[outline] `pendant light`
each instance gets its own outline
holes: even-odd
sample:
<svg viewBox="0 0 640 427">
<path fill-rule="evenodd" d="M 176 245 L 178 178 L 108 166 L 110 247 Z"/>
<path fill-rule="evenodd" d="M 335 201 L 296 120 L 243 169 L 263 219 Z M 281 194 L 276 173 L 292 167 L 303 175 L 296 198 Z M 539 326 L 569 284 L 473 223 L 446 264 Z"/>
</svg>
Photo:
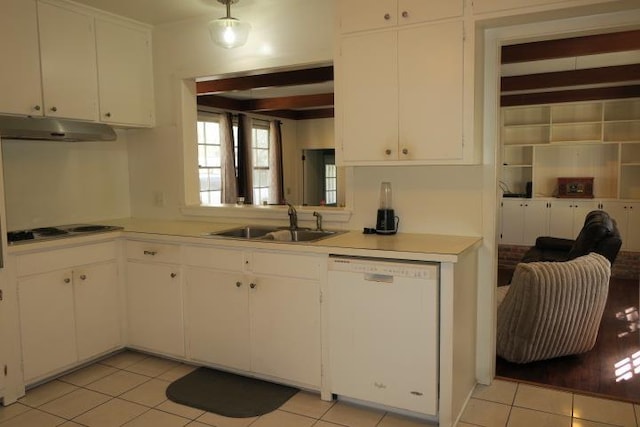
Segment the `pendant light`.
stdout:
<svg viewBox="0 0 640 427">
<path fill-rule="evenodd" d="M 241 46 L 246 43 L 251 26 L 249 23 L 241 21 L 232 17 L 230 13 L 231 4 L 238 2 L 240 0 L 217 0 L 226 6 L 226 16 L 212 21 L 208 23 L 208 27 L 212 41 L 222 47 L 229 49 Z"/>
</svg>

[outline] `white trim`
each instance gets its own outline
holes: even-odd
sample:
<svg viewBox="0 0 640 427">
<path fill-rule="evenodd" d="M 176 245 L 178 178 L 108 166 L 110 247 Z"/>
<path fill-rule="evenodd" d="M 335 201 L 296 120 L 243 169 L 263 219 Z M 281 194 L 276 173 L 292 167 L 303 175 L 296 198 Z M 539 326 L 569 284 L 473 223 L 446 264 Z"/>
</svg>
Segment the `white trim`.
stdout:
<svg viewBox="0 0 640 427">
<path fill-rule="evenodd" d="M 223 205 L 219 206 L 184 206 L 180 210 L 183 215 L 188 216 L 220 218 L 251 219 L 288 221 L 288 206 L 228 205 Z M 350 220 L 352 213 L 351 209 L 311 206 L 309 207 L 304 206 L 296 207 L 299 221 L 316 221 L 313 212 L 319 212 L 322 216 L 324 221 L 329 222 L 346 223 Z"/>
<path fill-rule="evenodd" d="M 502 45 L 544 38 L 556 38 L 566 34 L 587 34 L 615 28 L 622 29 L 640 28 L 640 8 L 626 11 L 579 17 L 561 20 L 538 22 L 488 29 L 484 32 L 484 89 L 483 136 L 484 164 L 488 171 L 493 166 L 494 170 L 485 174 L 484 193 L 485 208 L 484 213 L 486 219 L 493 218 L 497 220 L 488 225 L 485 221 L 483 235 L 483 247 L 480 252 L 478 302 L 477 379 L 480 383 L 489 384 L 495 375 L 495 327 L 496 323 L 495 280 L 497 268 L 497 250 L 499 227 L 499 206 L 500 202 L 497 178 L 490 184 L 491 177 L 498 177 L 497 168 L 500 164 L 499 133 L 497 122 L 499 110 L 500 50 Z"/>
</svg>

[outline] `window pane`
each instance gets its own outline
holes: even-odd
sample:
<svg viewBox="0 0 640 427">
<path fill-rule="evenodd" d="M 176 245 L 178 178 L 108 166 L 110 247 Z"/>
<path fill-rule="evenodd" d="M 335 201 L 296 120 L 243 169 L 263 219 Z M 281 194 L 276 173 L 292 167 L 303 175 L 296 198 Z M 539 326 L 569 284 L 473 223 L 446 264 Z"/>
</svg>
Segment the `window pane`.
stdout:
<svg viewBox="0 0 640 427">
<path fill-rule="evenodd" d="M 259 167 L 268 168 L 269 164 L 269 151 L 267 150 L 261 149 L 257 149 L 255 150 L 254 151 L 254 155 L 255 163 L 254 167 Z"/>
<path fill-rule="evenodd" d="M 210 169 L 209 180 L 208 189 L 211 190 L 221 190 L 221 169 L 217 168 L 213 169 Z"/>
</svg>

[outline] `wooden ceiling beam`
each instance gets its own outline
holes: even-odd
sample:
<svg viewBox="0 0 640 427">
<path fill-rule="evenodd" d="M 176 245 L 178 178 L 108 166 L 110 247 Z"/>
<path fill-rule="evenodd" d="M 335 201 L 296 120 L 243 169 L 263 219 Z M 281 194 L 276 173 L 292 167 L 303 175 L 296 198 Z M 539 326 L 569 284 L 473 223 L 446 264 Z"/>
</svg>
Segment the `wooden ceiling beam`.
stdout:
<svg viewBox="0 0 640 427">
<path fill-rule="evenodd" d="M 511 106 L 569 102 L 574 102 L 596 100 L 640 97 L 640 85 L 632 85 L 630 86 L 621 86 L 600 88 L 557 91 L 543 92 L 523 94 L 505 95 L 501 96 L 501 106 Z"/>
<path fill-rule="evenodd" d="M 557 87 L 587 85 L 594 84 L 611 83 L 640 80 L 640 64 L 634 64 L 630 65 L 616 66 L 578 70 L 533 74 L 517 76 L 501 77 L 501 92 L 529 90 Z"/>
<path fill-rule="evenodd" d="M 333 93 L 326 94 L 302 95 L 296 96 L 273 98 L 257 99 L 251 100 L 250 107 L 251 111 L 257 111 L 289 109 L 294 109 L 331 106 L 334 104 L 334 96 Z"/>
<path fill-rule="evenodd" d="M 259 88 L 286 86 L 303 85 L 333 81 L 333 66 L 325 66 L 301 70 L 287 71 L 264 74 L 253 75 L 198 82 L 196 84 L 197 95 L 213 94 L 223 92 L 249 90 Z"/>
<path fill-rule="evenodd" d="M 640 30 L 633 30 L 614 33 L 586 36 L 563 39 L 533 42 L 507 46 L 502 46 L 502 64 L 569 57 L 615 52 L 635 50 L 640 49 Z"/>
</svg>

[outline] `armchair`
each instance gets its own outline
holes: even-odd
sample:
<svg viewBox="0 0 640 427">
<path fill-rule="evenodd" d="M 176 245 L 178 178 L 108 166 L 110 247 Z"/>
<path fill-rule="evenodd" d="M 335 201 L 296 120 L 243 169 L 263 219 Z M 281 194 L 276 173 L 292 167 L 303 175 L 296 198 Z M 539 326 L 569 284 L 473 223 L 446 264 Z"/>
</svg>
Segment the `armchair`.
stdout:
<svg viewBox="0 0 640 427">
<path fill-rule="evenodd" d="M 523 257 L 522 262 L 549 261 L 567 261 L 592 252 L 598 253 L 604 256 L 613 264 L 621 247 L 622 240 L 615 220 L 609 216 L 607 212 L 600 210 L 594 210 L 587 214 L 583 227 L 575 240 L 544 236 L 537 238 L 535 245 Z"/>
<path fill-rule="evenodd" d="M 610 274 L 610 263 L 607 258 L 594 252 L 571 260 L 563 262 L 544 262 L 518 263 L 510 286 L 498 287 L 497 332 L 496 350 L 499 356 L 513 363 L 524 363 L 586 352 L 592 349 L 595 344 L 608 293 Z"/>
</svg>

